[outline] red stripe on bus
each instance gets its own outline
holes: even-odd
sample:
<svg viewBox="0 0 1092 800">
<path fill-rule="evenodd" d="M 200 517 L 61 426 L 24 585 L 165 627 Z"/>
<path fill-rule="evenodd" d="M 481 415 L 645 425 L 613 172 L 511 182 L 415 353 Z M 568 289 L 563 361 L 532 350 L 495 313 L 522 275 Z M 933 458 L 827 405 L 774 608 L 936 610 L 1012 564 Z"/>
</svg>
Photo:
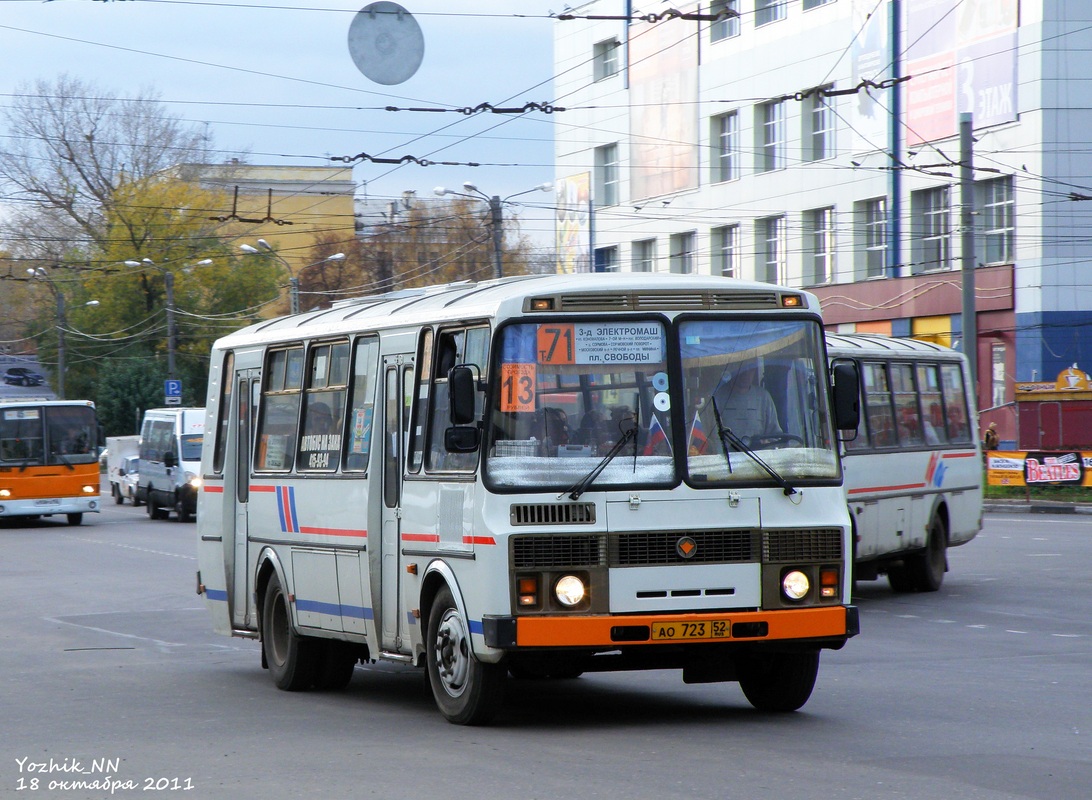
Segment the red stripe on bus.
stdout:
<svg viewBox="0 0 1092 800">
<path fill-rule="evenodd" d="M 945 454 L 941 457 L 945 459 L 954 458 L 972 458 L 976 456 L 976 453 L 972 451 L 973 452 L 966 452 Z"/>
<path fill-rule="evenodd" d="M 439 543 L 440 539 L 439 534 L 426 534 L 422 533 L 418 534 L 410 533 L 403 533 L 401 537 L 403 541 L 426 542 Z"/>
<path fill-rule="evenodd" d="M 926 483 L 916 483 L 914 484 L 888 486 L 866 487 L 847 490 L 848 495 L 872 492 L 887 491 L 894 491 L 925 488 Z"/>
<path fill-rule="evenodd" d="M 206 493 L 224 493 L 224 487 L 222 486 L 204 485 L 202 490 Z"/>
<path fill-rule="evenodd" d="M 465 544 L 485 545 L 492 546 L 497 544 L 493 536 L 464 536 L 462 542 Z"/>
<path fill-rule="evenodd" d="M 318 535 L 367 538 L 367 530 L 343 529 L 317 527 L 300 526 L 299 533 Z"/>
<path fill-rule="evenodd" d="M 264 492 L 273 493 L 277 491 L 277 487 L 273 485 L 265 485 L 255 484 L 250 486 L 250 491 L 255 492 Z"/>
</svg>

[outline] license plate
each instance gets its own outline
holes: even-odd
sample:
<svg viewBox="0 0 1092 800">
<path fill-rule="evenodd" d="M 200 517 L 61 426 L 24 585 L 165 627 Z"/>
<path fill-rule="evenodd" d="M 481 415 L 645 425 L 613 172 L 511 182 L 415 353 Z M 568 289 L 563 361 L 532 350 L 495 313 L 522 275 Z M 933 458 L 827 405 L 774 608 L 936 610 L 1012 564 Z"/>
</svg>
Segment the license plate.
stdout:
<svg viewBox="0 0 1092 800">
<path fill-rule="evenodd" d="M 651 627 L 651 638 L 658 641 L 669 640 L 685 640 L 730 638 L 730 620 L 724 619 L 722 620 L 707 620 L 696 622 L 677 621 L 673 622 L 661 622 L 653 623 Z"/>
<path fill-rule="evenodd" d="M 53 506 L 60 505 L 60 499 L 40 499 L 35 501 L 35 506 Z"/>
</svg>

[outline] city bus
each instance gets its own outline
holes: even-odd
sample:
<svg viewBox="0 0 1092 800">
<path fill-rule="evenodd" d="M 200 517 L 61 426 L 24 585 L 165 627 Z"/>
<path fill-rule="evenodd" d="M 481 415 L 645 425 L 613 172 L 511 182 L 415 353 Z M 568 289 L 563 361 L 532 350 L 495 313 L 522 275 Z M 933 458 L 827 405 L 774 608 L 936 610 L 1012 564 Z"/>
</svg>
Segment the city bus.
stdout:
<svg viewBox="0 0 1092 800">
<path fill-rule="evenodd" d="M 80 525 L 86 512 L 100 512 L 100 484 L 98 450 L 100 439 L 94 404 L 90 401 L 68 400 L 0 399 L 0 519 L 19 517 L 33 519 L 64 514 L 69 525 Z"/>
<path fill-rule="evenodd" d="M 829 333 L 825 336 L 830 357 L 855 362 L 861 379 L 861 414 L 857 436 L 844 441 L 843 465 L 846 493 L 854 528 L 854 578 L 870 581 L 885 573 L 894 591 L 937 591 L 948 568 L 947 548 L 970 542 L 981 528 L 983 500 L 983 465 L 977 432 L 973 385 L 965 355 L 932 342 L 878 335 Z"/>
<path fill-rule="evenodd" d="M 828 369 L 818 303 L 811 293 L 718 277 L 582 274 L 517 277 L 405 290 L 336 303 L 332 308 L 258 323 L 218 340 L 212 348 L 197 530 L 199 554 L 197 584 L 220 634 L 261 639 L 262 663 L 281 690 L 339 689 L 349 684 L 357 662 L 389 661 L 424 668 L 441 715 L 456 724 L 484 724 L 499 710 L 507 680 L 572 678 L 589 671 L 678 668 L 687 684 L 737 680 L 750 704 L 764 711 L 794 711 L 811 697 L 822 649 L 837 649 L 858 632 L 858 612 L 850 603 L 850 529 L 837 446 L 838 430 L 857 428 L 857 377 L 850 364 Z M 757 371 L 777 410 L 776 430 L 736 433 L 738 398 L 721 388 L 738 372 Z"/>
</svg>

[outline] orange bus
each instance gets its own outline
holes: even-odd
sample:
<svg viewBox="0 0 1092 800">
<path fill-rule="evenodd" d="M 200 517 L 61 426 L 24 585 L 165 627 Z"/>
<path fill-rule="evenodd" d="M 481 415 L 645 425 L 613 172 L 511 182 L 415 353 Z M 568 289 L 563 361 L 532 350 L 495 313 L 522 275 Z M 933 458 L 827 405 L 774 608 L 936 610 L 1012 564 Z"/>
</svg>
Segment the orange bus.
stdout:
<svg viewBox="0 0 1092 800">
<path fill-rule="evenodd" d="M 0 400 L 0 518 L 17 517 L 37 518 L 65 514 L 70 525 L 80 525 L 85 512 L 100 512 L 98 448 L 99 431 L 94 404 L 90 401 L 34 400 Z"/>
</svg>

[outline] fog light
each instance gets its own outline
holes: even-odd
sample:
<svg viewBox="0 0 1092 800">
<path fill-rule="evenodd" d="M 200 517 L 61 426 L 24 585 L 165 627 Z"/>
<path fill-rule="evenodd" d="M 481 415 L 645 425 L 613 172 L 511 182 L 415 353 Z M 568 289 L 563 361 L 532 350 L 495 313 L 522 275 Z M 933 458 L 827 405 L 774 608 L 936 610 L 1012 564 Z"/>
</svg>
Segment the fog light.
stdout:
<svg viewBox="0 0 1092 800">
<path fill-rule="evenodd" d="M 537 593 L 538 595 L 537 578 L 531 577 L 522 577 L 517 579 L 517 592 L 518 604 L 521 606 L 534 606 L 538 605 Z"/>
<path fill-rule="evenodd" d="M 572 575 L 567 575 L 559 579 L 555 587 L 555 594 L 559 602 L 566 607 L 572 607 L 577 605 L 584 600 L 586 593 L 586 588 L 583 580 L 576 576 Z"/>
<path fill-rule="evenodd" d="M 798 570 L 794 570 L 785 574 L 782 579 L 782 589 L 785 596 L 790 600 L 797 601 L 804 599 L 810 590 L 810 582 L 806 574 Z"/>
</svg>

